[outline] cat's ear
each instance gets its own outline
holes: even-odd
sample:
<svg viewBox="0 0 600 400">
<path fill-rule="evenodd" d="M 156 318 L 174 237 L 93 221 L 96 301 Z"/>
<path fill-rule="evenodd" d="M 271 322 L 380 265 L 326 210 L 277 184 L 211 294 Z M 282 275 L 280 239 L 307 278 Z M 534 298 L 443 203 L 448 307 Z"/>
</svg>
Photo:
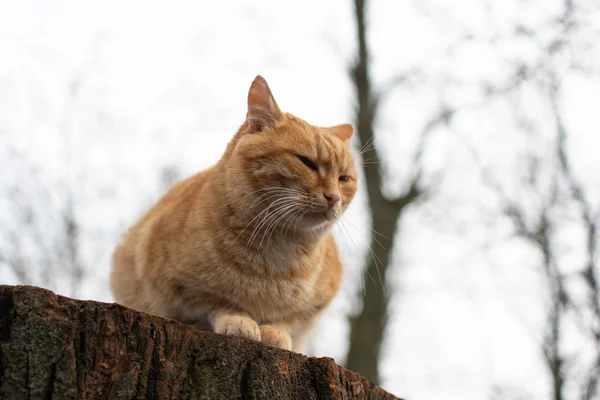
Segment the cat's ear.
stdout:
<svg viewBox="0 0 600 400">
<path fill-rule="evenodd" d="M 248 108 L 246 120 L 253 131 L 261 131 L 267 128 L 272 128 L 275 124 L 275 122 L 281 119 L 282 114 L 275 100 L 267 83 L 264 78 L 259 75 L 253 81 L 248 94 Z"/>
<path fill-rule="evenodd" d="M 347 141 L 351 139 L 354 133 L 354 129 L 353 125 L 349 124 L 344 124 L 336 126 L 330 128 L 331 132 L 336 136 L 342 140 Z"/>
</svg>

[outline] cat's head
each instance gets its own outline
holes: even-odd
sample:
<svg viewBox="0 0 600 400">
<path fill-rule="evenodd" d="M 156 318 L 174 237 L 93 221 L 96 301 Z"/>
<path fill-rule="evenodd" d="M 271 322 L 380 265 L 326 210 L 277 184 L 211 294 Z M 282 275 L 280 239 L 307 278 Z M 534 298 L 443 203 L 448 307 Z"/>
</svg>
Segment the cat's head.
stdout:
<svg viewBox="0 0 600 400">
<path fill-rule="evenodd" d="M 264 211 L 263 216 L 256 219 L 269 218 L 264 224 L 287 224 L 286 229 L 315 230 L 328 227 L 336 221 L 348 207 L 357 190 L 357 171 L 349 143 L 354 131 L 352 125 L 346 124 L 326 128 L 313 126 L 301 119 L 280 110 L 265 80 L 257 75 L 251 86 L 248 96 L 248 108 L 246 121 L 230 144 L 224 157 L 228 173 L 228 182 L 237 188 L 235 195 L 243 206 L 251 213 Z"/>
</svg>

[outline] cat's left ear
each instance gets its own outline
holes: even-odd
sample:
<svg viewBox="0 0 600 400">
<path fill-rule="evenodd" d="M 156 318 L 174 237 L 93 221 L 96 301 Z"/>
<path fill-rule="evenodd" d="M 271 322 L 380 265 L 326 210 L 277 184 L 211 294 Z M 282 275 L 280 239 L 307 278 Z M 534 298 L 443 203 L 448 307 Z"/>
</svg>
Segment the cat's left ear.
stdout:
<svg viewBox="0 0 600 400">
<path fill-rule="evenodd" d="M 276 121 L 282 119 L 282 114 L 277 104 L 265 79 L 258 75 L 254 80 L 250 88 L 248 96 L 248 108 L 246 120 L 253 131 L 259 132 L 265 129 L 274 127 Z"/>
<path fill-rule="evenodd" d="M 330 128 L 331 132 L 336 136 L 341 139 L 341 140 L 346 141 L 350 140 L 354 133 L 354 129 L 353 125 L 349 124 L 343 124 L 341 125 L 335 126 Z"/>
</svg>

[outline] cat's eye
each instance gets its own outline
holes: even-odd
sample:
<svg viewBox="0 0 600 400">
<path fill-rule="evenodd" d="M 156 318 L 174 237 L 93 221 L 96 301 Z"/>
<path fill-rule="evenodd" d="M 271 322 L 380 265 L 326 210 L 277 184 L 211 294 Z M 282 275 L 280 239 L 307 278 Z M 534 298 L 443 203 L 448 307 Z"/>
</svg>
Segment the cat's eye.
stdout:
<svg viewBox="0 0 600 400">
<path fill-rule="evenodd" d="M 344 182 L 348 182 L 350 179 L 350 177 L 345 175 L 341 175 L 340 177 L 339 175 L 339 181 Z"/>
<path fill-rule="evenodd" d="M 308 158 L 304 156 L 298 155 L 298 158 L 309 168 L 314 171 L 318 171 L 318 165 Z"/>
</svg>

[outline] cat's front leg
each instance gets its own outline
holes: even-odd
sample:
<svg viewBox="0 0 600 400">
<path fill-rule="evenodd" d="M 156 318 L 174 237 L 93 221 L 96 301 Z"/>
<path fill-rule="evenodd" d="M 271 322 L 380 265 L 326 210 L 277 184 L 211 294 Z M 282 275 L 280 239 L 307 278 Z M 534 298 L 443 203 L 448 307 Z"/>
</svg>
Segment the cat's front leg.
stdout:
<svg viewBox="0 0 600 400">
<path fill-rule="evenodd" d="M 276 325 L 260 325 L 261 342 L 268 345 L 288 350 L 292 350 L 292 339 L 288 331 L 284 326 Z"/>
<path fill-rule="evenodd" d="M 303 354 L 307 355 L 308 344 L 313 333 L 315 328 L 323 314 L 323 311 L 321 311 L 311 317 L 311 318 L 304 322 L 294 330 L 293 339 L 293 351 Z"/>
<path fill-rule="evenodd" d="M 257 323 L 251 318 L 245 315 L 233 314 L 218 314 L 213 320 L 214 332 L 227 335 L 237 336 L 257 341 L 261 341 L 261 332 Z"/>
</svg>

